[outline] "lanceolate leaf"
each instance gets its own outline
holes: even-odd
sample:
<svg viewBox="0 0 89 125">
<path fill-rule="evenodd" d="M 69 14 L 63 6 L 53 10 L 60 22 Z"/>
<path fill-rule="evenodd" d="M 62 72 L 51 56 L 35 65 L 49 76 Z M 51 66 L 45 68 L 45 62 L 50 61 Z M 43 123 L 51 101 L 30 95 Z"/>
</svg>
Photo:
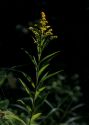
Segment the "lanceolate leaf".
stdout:
<svg viewBox="0 0 89 125">
<path fill-rule="evenodd" d="M 28 51 L 27 51 L 22 48 L 22 51 L 23 49 L 28 56 L 34 65 L 38 64 L 36 62 L 36 61 L 35 57 L 30 55 Z"/>
<path fill-rule="evenodd" d="M 47 99 L 48 95 L 48 93 L 47 93 L 43 96 L 39 96 L 40 101 L 39 105 L 36 106 L 36 110 L 38 111 L 43 104 L 44 104 L 46 99 Z"/>
<path fill-rule="evenodd" d="M 36 91 L 35 98 L 36 99 L 39 95 L 45 88 L 46 87 L 43 87 L 41 88 Z"/>
<path fill-rule="evenodd" d="M 39 79 L 39 83 L 38 88 L 40 85 L 40 83 L 42 83 L 48 75 L 48 71 L 47 73 L 45 73 L 41 79 L 40 81 Z"/>
<path fill-rule="evenodd" d="M 49 65 L 50 64 L 48 64 L 44 66 L 39 70 L 38 75 L 39 78 L 40 76 L 43 72 Z"/>
<path fill-rule="evenodd" d="M 31 82 L 32 87 L 35 88 L 35 84 L 34 83 L 29 75 L 23 72 L 21 72 L 25 78 L 29 81 L 30 84 Z"/>
<path fill-rule="evenodd" d="M 22 110 L 23 111 L 28 112 L 28 111 L 25 106 L 20 105 L 16 104 L 11 105 Z"/>
<path fill-rule="evenodd" d="M 47 118 L 59 109 L 57 108 L 53 108 L 48 114 L 46 117 Z"/>
<path fill-rule="evenodd" d="M 34 114 L 31 119 L 31 122 L 34 122 L 36 120 L 40 118 L 38 117 L 40 117 L 42 113 L 36 113 L 38 114 Z"/>
<path fill-rule="evenodd" d="M 32 81 L 31 77 L 27 74 L 23 72 L 21 72 L 26 79 L 30 82 Z"/>
<path fill-rule="evenodd" d="M 73 117 L 71 118 L 67 121 L 65 122 L 68 124 L 80 119 L 82 117 L 78 116 L 75 116 L 77 117 Z"/>
<path fill-rule="evenodd" d="M 26 125 L 26 124 L 23 120 L 13 113 L 9 111 L 5 111 L 5 119 L 11 120 L 13 120 L 11 121 L 16 120 L 22 123 L 22 125 Z"/>
<path fill-rule="evenodd" d="M 45 102 L 52 110 L 54 108 L 52 104 L 46 99 L 45 98 Z"/>
<path fill-rule="evenodd" d="M 24 82 L 20 79 L 19 80 L 20 82 L 24 88 L 28 95 L 29 94 L 31 97 L 31 93 L 29 89 Z"/>
<path fill-rule="evenodd" d="M 37 67 L 37 62 L 35 57 L 33 55 L 33 61 L 35 66 Z"/>
<path fill-rule="evenodd" d="M 55 52 L 51 54 L 50 54 L 42 59 L 40 62 L 41 63 L 45 62 L 46 60 L 50 60 L 49 61 L 59 53 L 61 51 L 56 51 L 58 52 Z"/>
<path fill-rule="evenodd" d="M 40 81 L 40 83 L 43 82 L 48 79 L 56 75 L 62 71 L 64 70 L 60 70 L 60 71 L 55 72 L 46 76 L 47 77 L 43 77 Z"/>
<path fill-rule="evenodd" d="M 43 48 L 44 41 L 45 43 L 45 38 L 41 40 L 41 45 Z"/>
<path fill-rule="evenodd" d="M 31 84 L 33 88 L 35 88 L 35 84 L 32 82 Z"/>
<path fill-rule="evenodd" d="M 26 104 L 25 103 L 23 100 L 18 100 L 18 102 L 19 102 L 25 106 L 28 112 L 31 112 L 32 111 L 31 107 Z"/>
<path fill-rule="evenodd" d="M 29 53 L 28 51 L 24 50 L 24 51 L 28 56 L 31 60 L 33 63 L 33 58 Z"/>
<path fill-rule="evenodd" d="M 71 107 L 71 111 L 77 110 L 79 108 L 84 106 L 84 104 L 79 104 L 77 105 L 72 108 Z"/>
</svg>

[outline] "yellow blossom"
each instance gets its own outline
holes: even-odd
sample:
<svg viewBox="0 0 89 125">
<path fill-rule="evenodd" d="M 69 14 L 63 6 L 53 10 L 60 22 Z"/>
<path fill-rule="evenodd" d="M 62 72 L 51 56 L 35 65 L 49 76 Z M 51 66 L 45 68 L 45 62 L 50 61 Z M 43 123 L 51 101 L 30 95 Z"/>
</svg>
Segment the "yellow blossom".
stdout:
<svg viewBox="0 0 89 125">
<path fill-rule="evenodd" d="M 42 18 L 46 18 L 46 16 L 44 12 L 41 12 L 41 14 Z"/>
<path fill-rule="evenodd" d="M 41 47 L 45 45 L 46 45 L 46 41 L 48 45 L 48 43 L 49 41 L 54 39 L 58 37 L 53 35 L 53 30 L 49 24 L 48 26 L 48 20 L 47 22 L 46 16 L 44 12 L 41 12 L 41 19 L 40 19 L 38 24 L 34 24 L 34 26 L 33 27 L 29 27 L 29 29 L 34 33 L 35 37 L 35 40 L 34 38 L 35 44 L 36 42 L 39 47 L 41 44 Z M 40 39 L 41 37 L 42 39 L 43 40 Z"/>
<path fill-rule="evenodd" d="M 40 28 L 41 34 L 45 37 L 49 37 L 50 39 L 51 40 L 55 38 L 56 38 L 58 37 L 53 35 L 53 31 L 51 27 L 51 26 L 48 25 L 48 20 L 47 22 L 46 16 L 44 12 L 41 12 L 40 26 Z"/>
</svg>

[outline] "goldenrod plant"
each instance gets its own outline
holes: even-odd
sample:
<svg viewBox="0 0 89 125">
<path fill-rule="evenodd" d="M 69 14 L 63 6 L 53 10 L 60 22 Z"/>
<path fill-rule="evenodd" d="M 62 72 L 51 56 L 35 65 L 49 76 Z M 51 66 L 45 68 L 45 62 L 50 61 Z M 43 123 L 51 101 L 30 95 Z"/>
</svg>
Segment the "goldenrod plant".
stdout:
<svg viewBox="0 0 89 125">
<path fill-rule="evenodd" d="M 44 12 L 41 12 L 41 18 L 37 24 L 34 24 L 28 28 L 33 34 L 32 36 L 34 44 L 36 47 L 36 55 L 31 55 L 28 51 L 23 48 L 22 49 L 28 56 L 31 62 L 34 67 L 34 76 L 28 74 L 22 71 L 18 70 L 18 66 L 14 66 L 9 69 L 9 68 L 5 68 L 1 70 L 0 75 L 0 86 L 2 85 L 6 77 L 8 79 L 8 74 L 10 75 L 9 76 L 13 76 L 12 73 L 13 71 L 18 72 L 22 75 L 22 78 L 20 77 L 17 78 L 18 84 L 19 82 L 22 87 L 22 91 L 24 89 L 23 93 L 24 92 L 26 92 L 25 96 L 22 97 L 24 98 L 20 98 L 17 100 L 17 104 L 13 105 L 15 109 L 9 107 L 10 103 L 8 99 L 4 100 L 0 99 L 0 125 L 87 125 L 82 118 L 81 115 L 77 114 L 76 109 L 83 106 L 83 104 L 79 104 L 78 101 L 81 96 L 80 87 L 76 84 L 74 86 L 70 86 L 69 83 L 68 79 L 64 76 L 60 75 L 54 77 L 54 75 L 55 75 L 59 74 L 62 70 L 55 72 L 51 74 L 49 71 L 48 67 L 50 66 L 50 62 L 55 56 L 59 54 L 60 51 L 55 52 L 50 54 L 46 56 L 43 56 L 43 50 L 45 53 L 46 48 L 50 42 L 58 37 L 59 36 L 57 36 L 53 34 L 53 30 L 50 25 L 49 25 Z M 32 88 L 30 88 L 23 79 L 24 77 L 28 82 L 31 87 Z M 72 81 L 71 81 L 73 84 L 73 80 L 77 83 L 78 82 L 76 78 L 77 77 L 74 77 Z M 53 100 L 49 100 L 51 96 Z M 9 81 L 13 84 L 13 83 L 12 80 Z M 8 71 L 9 70 L 9 73 L 4 71 Z M 48 81 L 46 80 L 51 79 Z M 80 120 L 77 122 L 75 121 Z"/>
<path fill-rule="evenodd" d="M 53 33 L 51 26 L 48 25 L 48 21 L 46 20 L 46 16 L 44 12 L 41 12 L 41 18 L 38 24 L 36 24 L 32 25 L 34 26 L 27 28 L 33 32 L 34 37 L 32 37 L 34 42 L 35 45 L 36 43 L 37 53 L 37 59 L 36 57 L 31 55 L 25 50 L 25 53 L 28 55 L 32 62 L 35 68 L 35 75 L 36 77 L 34 82 L 31 77 L 26 75 L 24 72 L 24 74 L 29 81 L 32 86 L 34 90 L 34 91 L 29 90 L 29 89 L 24 82 L 20 79 L 19 79 L 29 96 L 32 104 L 30 105 L 32 106 L 27 106 L 26 104 L 27 109 L 30 113 L 30 118 L 28 122 L 29 125 L 33 125 L 33 124 L 35 125 L 36 123 L 36 121 L 41 121 L 39 120 L 45 119 L 45 117 L 42 113 L 42 111 L 38 110 L 40 105 L 40 103 L 41 103 L 46 99 L 44 98 L 48 95 L 46 94 L 45 93 L 46 87 L 44 83 L 43 85 L 44 81 L 45 81 L 49 78 L 59 73 L 61 71 L 58 71 L 54 73 L 51 74 L 47 71 L 46 71 L 49 65 L 50 61 L 53 57 L 59 53 L 59 51 L 55 52 L 44 57 L 42 57 L 42 53 L 45 48 L 46 48 L 50 41 L 58 37 L 56 36 L 54 36 Z M 20 100 L 19 101 L 25 105 L 25 103 Z"/>
<path fill-rule="evenodd" d="M 37 125 L 42 123 L 46 118 L 42 112 L 42 108 L 40 108 L 41 106 L 45 101 L 48 94 L 46 91 L 46 85 L 44 83 L 46 80 L 52 77 L 60 72 L 60 71 L 55 72 L 51 74 L 47 70 L 53 57 L 55 57 L 58 53 L 59 55 L 59 51 L 52 53 L 44 57 L 43 58 L 42 54 L 44 50 L 47 46 L 51 40 L 55 39 L 58 37 L 55 35 L 53 35 L 53 31 L 46 18 L 46 16 L 44 12 L 41 12 L 41 19 L 40 19 L 38 24 L 34 24 L 34 25 L 29 27 L 28 30 L 32 31 L 33 35 L 32 37 L 35 45 L 36 45 L 37 51 L 36 49 L 37 55 L 37 57 L 34 56 L 29 54 L 29 52 L 23 49 L 26 54 L 27 54 L 31 61 L 34 66 L 35 70 L 35 76 L 34 80 L 27 74 L 21 71 L 18 71 L 23 74 L 24 77 L 28 80 L 31 85 L 33 89 L 31 91 L 24 81 L 20 78 L 19 77 L 19 81 L 22 85 L 24 89 L 28 95 L 28 99 L 30 103 L 28 105 L 23 99 L 19 99 L 18 102 L 20 104 L 19 108 L 20 106 L 23 110 L 25 107 L 25 111 L 27 112 L 27 118 L 22 120 L 22 119 L 17 116 L 13 113 L 9 111 L 2 111 L 0 112 L 4 114 L 3 118 L 6 119 L 10 120 L 10 122 L 14 119 L 20 122 L 19 125 L 20 125 L 20 123 L 24 125 Z M 13 67 L 9 70 L 15 70 L 16 67 Z M 10 124 L 14 124 L 14 121 L 13 123 Z"/>
</svg>

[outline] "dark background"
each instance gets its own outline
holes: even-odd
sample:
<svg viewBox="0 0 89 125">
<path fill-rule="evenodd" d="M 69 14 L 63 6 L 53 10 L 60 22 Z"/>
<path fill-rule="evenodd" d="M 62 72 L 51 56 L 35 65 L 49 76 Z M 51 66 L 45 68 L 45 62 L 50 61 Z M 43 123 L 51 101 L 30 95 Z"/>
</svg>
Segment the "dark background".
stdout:
<svg viewBox="0 0 89 125">
<path fill-rule="evenodd" d="M 21 64 L 25 63 L 26 60 L 24 59 L 21 51 L 20 48 L 32 48 L 31 34 L 25 29 L 28 25 L 30 21 L 32 22 L 39 19 L 41 10 L 45 10 L 47 16 L 50 24 L 51 24 L 54 30 L 55 34 L 57 34 L 59 37 L 57 41 L 49 46 L 50 47 L 50 51 L 53 50 L 61 50 L 61 54 L 57 60 L 57 66 L 60 65 L 64 71 L 66 73 L 70 76 L 74 73 L 78 73 L 80 77 L 80 85 L 84 94 L 84 100 L 88 107 L 89 101 L 88 93 L 89 87 L 89 58 L 89 43 L 88 45 L 89 39 L 89 1 L 87 0 L 83 1 L 83 2 L 79 0 L 66 1 L 62 0 L 52 0 L 51 2 L 48 0 L 30 0 L 28 1 L 24 0 L 12 1 L 4 0 L 0 2 L 0 67 L 9 67 L 14 65 Z"/>
</svg>

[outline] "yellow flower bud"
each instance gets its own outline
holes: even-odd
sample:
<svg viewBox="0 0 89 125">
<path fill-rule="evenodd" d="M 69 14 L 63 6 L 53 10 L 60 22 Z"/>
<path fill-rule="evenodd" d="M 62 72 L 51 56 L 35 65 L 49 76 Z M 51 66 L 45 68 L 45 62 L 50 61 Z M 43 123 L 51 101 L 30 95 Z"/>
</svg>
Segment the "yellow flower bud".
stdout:
<svg viewBox="0 0 89 125">
<path fill-rule="evenodd" d="M 41 12 L 41 16 L 42 18 L 46 18 L 46 16 L 44 12 Z"/>
</svg>

